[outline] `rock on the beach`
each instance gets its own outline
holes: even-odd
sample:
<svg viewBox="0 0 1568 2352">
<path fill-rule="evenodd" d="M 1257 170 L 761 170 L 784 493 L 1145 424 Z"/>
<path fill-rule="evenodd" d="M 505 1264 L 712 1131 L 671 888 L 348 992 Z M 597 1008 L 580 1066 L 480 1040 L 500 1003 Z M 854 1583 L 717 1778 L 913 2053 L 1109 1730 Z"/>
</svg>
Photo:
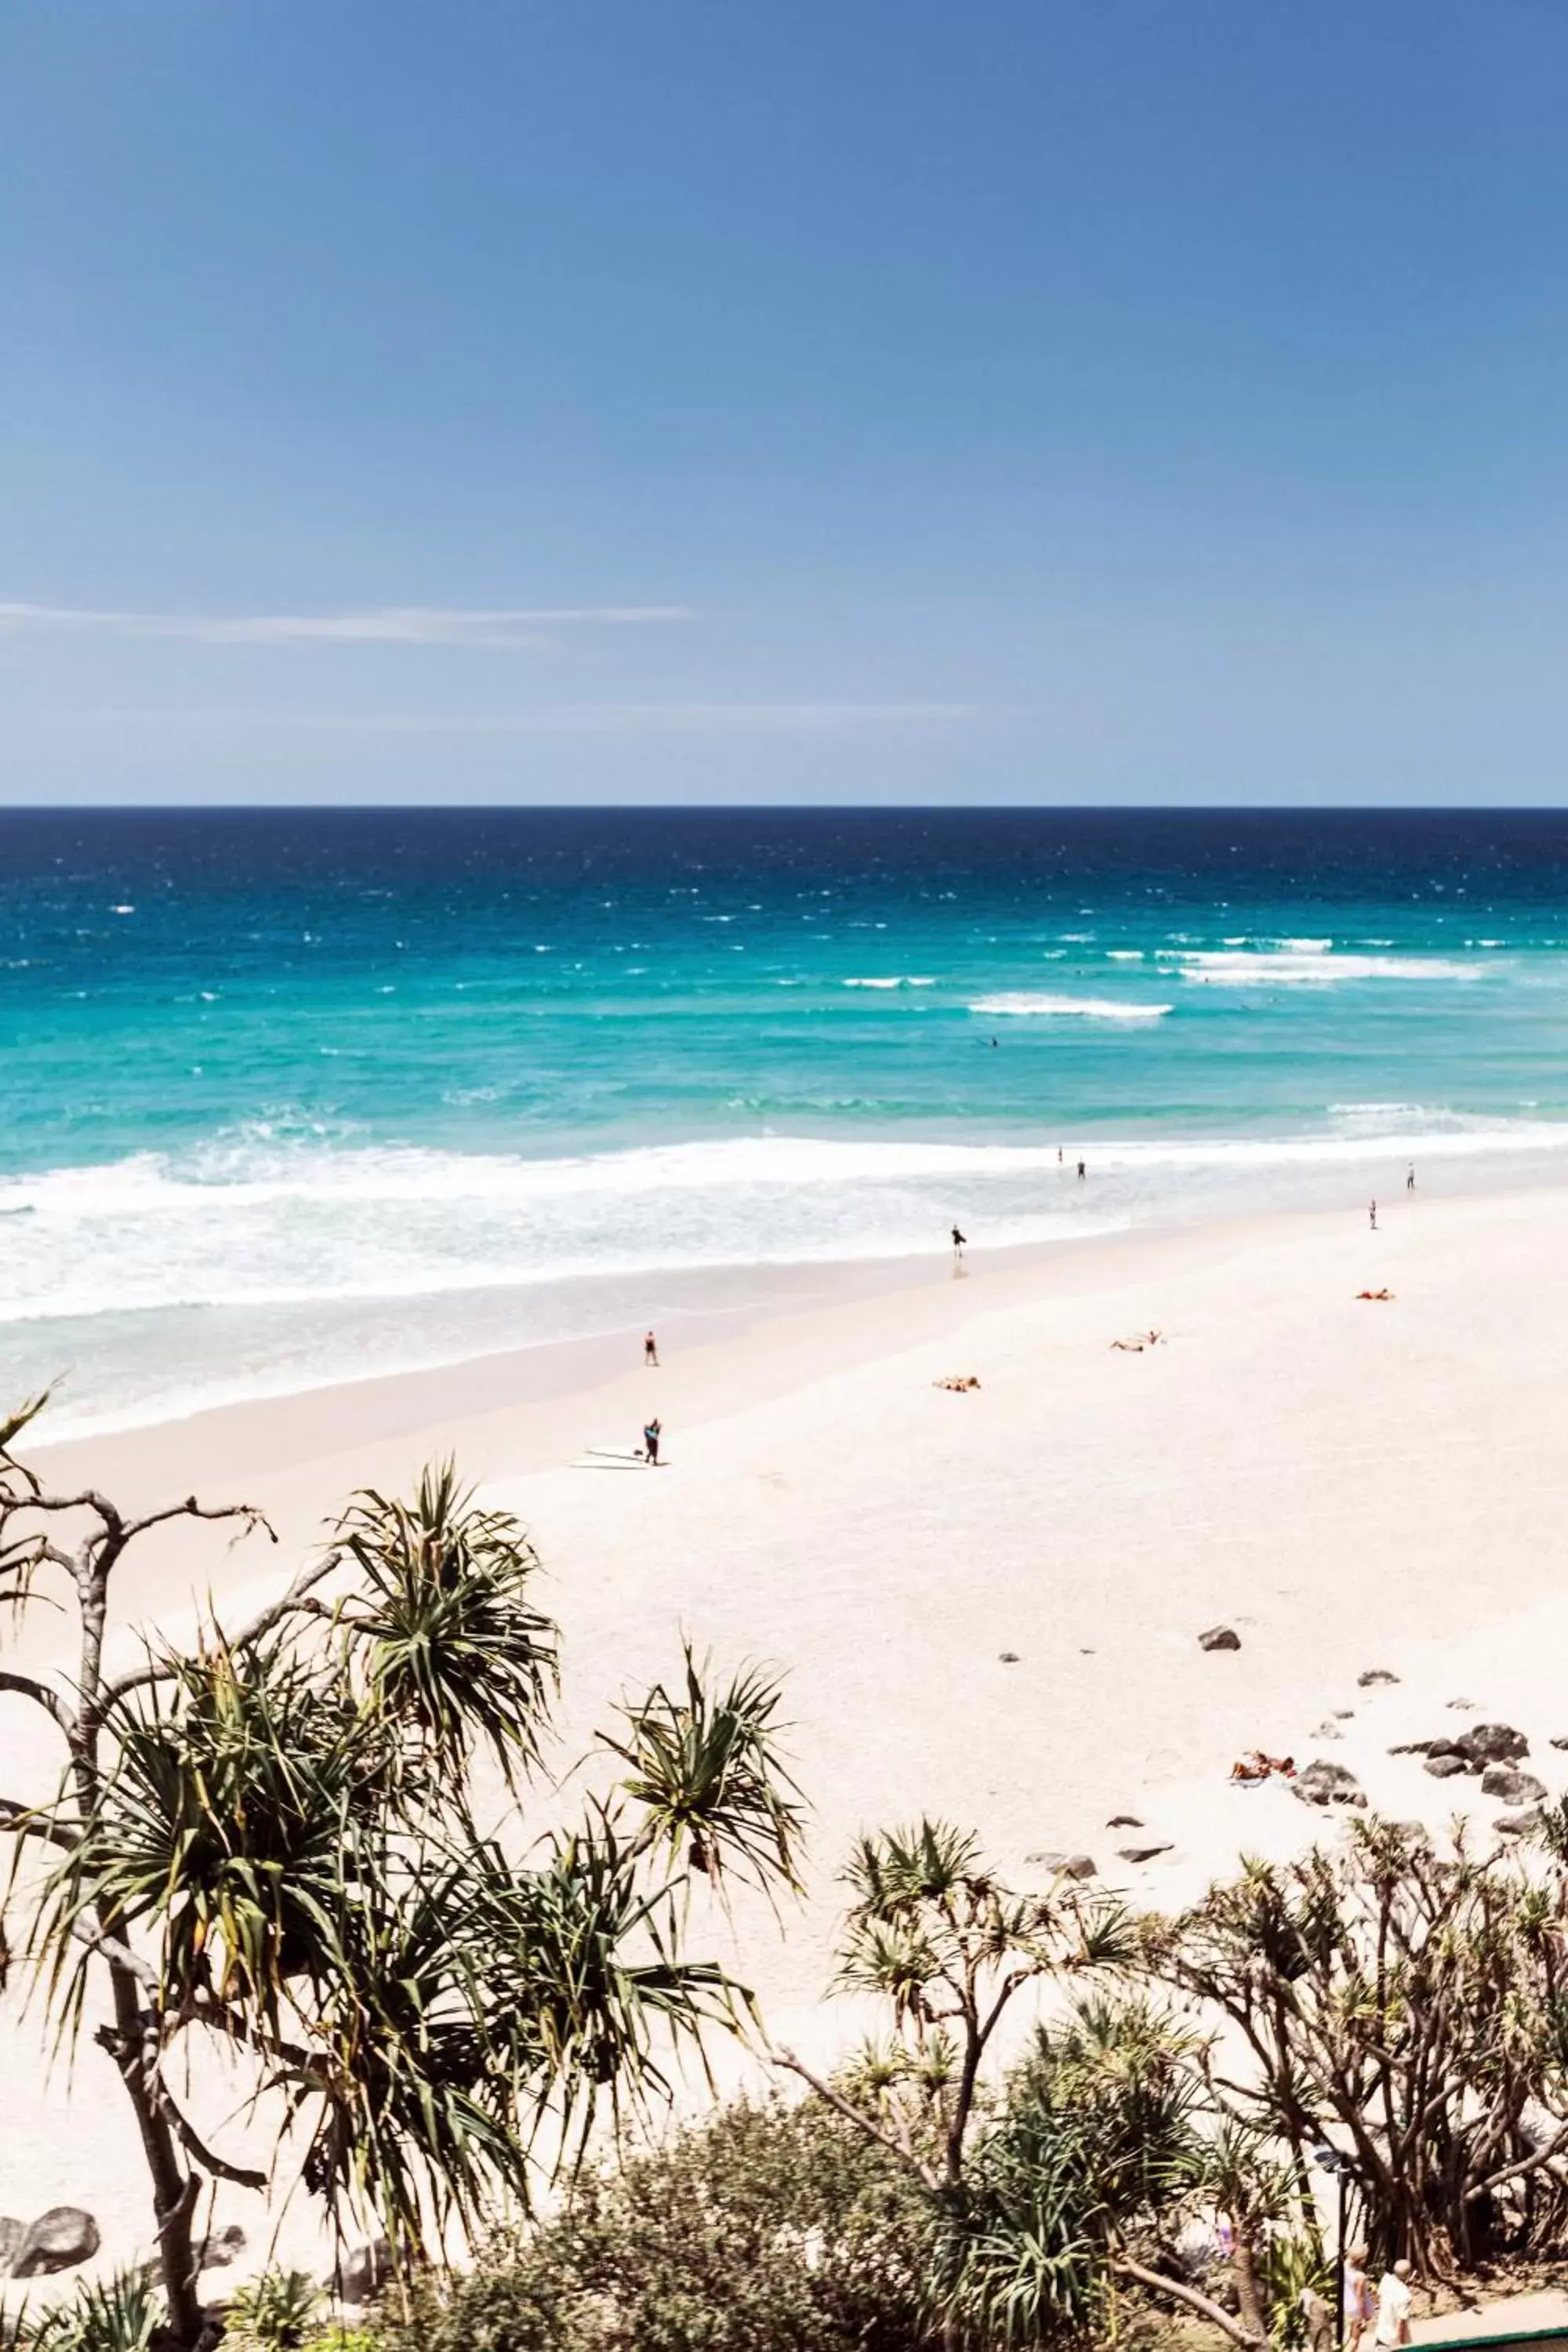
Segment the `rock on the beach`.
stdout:
<svg viewBox="0 0 1568 2352">
<path fill-rule="evenodd" d="M 1048 1869 L 1058 1875 L 1085 1881 L 1099 1874 L 1092 1857 L 1083 1853 L 1070 1854 L 1053 1852 L 1040 1852 L 1026 1855 L 1026 1861 L 1030 1864 Z"/>
<path fill-rule="evenodd" d="M 1334 1740 L 1342 1740 L 1344 1736 L 1338 1723 L 1331 1718 L 1316 1727 L 1312 1735 L 1313 1738 Z"/>
<path fill-rule="evenodd" d="M 1529 1744 L 1525 1736 L 1511 1727 L 1501 1724 L 1480 1724 L 1463 1735 L 1462 1746 L 1477 1759 L 1488 1762 L 1515 1761 L 1529 1754 Z"/>
<path fill-rule="evenodd" d="M 1237 1651 L 1241 1646 L 1240 1638 L 1231 1627 L 1222 1625 L 1211 1628 L 1200 1633 L 1198 1639 L 1200 1648 L 1206 1653 L 1220 1651 Z"/>
<path fill-rule="evenodd" d="M 26 2223 L 10 2216 L 0 2216 L 0 2278 L 9 2273 L 11 2264 L 26 2236 Z"/>
<path fill-rule="evenodd" d="M 1121 1828 L 1125 1827 L 1141 1828 L 1145 1826 L 1140 1817 L 1119 1814 L 1110 1818 L 1106 1824 L 1107 1828 Z"/>
<path fill-rule="evenodd" d="M 1482 1793 L 1513 1805 L 1531 1805 L 1543 1801 L 1547 1794 L 1544 1785 L 1533 1777 L 1507 1764 L 1496 1763 L 1488 1766 L 1482 1777 L 1481 1785 Z"/>
<path fill-rule="evenodd" d="M 1427 1754 L 1424 1769 L 1434 1777 L 1446 1778 L 1465 1774 L 1470 1769 L 1464 1756 L 1447 1750 Z"/>
<path fill-rule="evenodd" d="M 1358 1685 L 1363 1688 L 1396 1685 L 1401 1677 L 1387 1669 L 1377 1668 L 1364 1671 L 1358 1675 Z"/>
<path fill-rule="evenodd" d="M 1542 1810 L 1538 1805 L 1521 1811 L 1500 1815 L 1494 1825 L 1498 1832 L 1510 1835 L 1524 1835 L 1539 1827 L 1542 1819 Z"/>
<path fill-rule="evenodd" d="M 1172 1851 L 1173 1846 L 1169 1843 L 1164 1843 L 1128 1847 L 1118 1850 L 1120 1858 L 1131 1864 L 1142 1864 Z"/>
<path fill-rule="evenodd" d="M 1395 1744 L 1390 1747 L 1387 1752 L 1392 1756 L 1418 1755 L 1426 1756 L 1436 1750 L 1441 1751 L 1443 1742 L 1424 1739 Z"/>
<path fill-rule="evenodd" d="M 100 2235 L 95 2218 L 83 2210 L 62 2205 L 49 2209 L 28 2226 L 11 2266 L 11 2276 L 21 2279 L 47 2275 L 76 2266 L 90 2259 L 100 2250 Z"/>
<path fill-rule="evenodd" d="M 1207 2273 L 1223 2264 L 1224 2259 L 1216 2244 L 1214 2229 L 1207 2221 L 1194 2219 L 1185 2223 L 1177 2234 L 1172 2252 L 1177 2267 L 1184 2278 L 1194 2284 L 1201 2282 Z"/>
<path fill-rule="evenodd" d="M 196 2266 L 199 2271 L 230 2266 L 244 2250 L 247 2242 L 244 2230 L 237 2224 L 231 2224 L 217 2232 L 209 2234 L 201 2241 L 196 2252 Z"/>
<path fill-rule="evenodd" d="M 1009 1651 L 1005 1651 L 998 1654 L 999 1662 L 1010 1664 L 1020 1662 L 1019 1654 Z"/>
<path fill-rule="evenodd" d="M 333 2272 L 322 2282 L 324 2288 L 346 2304 L 359 2305 L 368 2303 L 390 2282 L 395 2273 L 391 2243 L 384 2237 L 374 2242 L 347 2251 Z"/>
<path fill-rule="evenodd" d="M 1332 1805 L 1365 1806 L 1367 1799 L 1355 1776 L 1345 1767 L 1321 1758 L 1303 1769 L 1291 1784 L 1293 1793 L 1303 1802 L 1326 1807 Z"/>
</svg>

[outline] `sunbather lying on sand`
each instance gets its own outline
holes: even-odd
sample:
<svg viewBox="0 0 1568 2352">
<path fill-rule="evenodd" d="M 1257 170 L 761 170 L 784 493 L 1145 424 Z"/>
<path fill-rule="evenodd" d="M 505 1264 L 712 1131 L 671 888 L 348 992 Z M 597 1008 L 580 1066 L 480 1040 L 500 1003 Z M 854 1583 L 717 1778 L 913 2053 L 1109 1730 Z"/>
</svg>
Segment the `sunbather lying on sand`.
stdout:
<svg viewBox="0 0 1568 2352">
<path fill-rule="evenodd" d="M 950 1375 L 937 1380 L 932 1383 L 940 1389 L 960 1392 L 980 1390 L 981 1383 L 976 1376 L 971 1375 L 959 1376 Z"/>
<path fill-rule="evenodd" d="M 1111 1349 L 1128 1352 L 1140 1352 L 1162 1343 L 1163 1336 L 1160 1330 L 1152 1328 L 1130 1339 L 1116 1339 L 1110 1344 Z"/>
<path fill-rule="evenodd" d="M 1258 1749 L 1249 1752 L 1233 1765 L 1230 1776 L 1232 1782 L 1247 1785 L 1257 1784 L 1276 1774 L 1288 1779 L 1294 1777 L 1296 1769 L 1292 1758 L 1274 1759 Z"/>
<path fill-rule="evenodd" d="M 1357 1300 L 1391 1301 L 1394 1296 L 1387 1286 L 1376 1289 L 1363 1289 L 1356 1294 Z"/>
</svg>

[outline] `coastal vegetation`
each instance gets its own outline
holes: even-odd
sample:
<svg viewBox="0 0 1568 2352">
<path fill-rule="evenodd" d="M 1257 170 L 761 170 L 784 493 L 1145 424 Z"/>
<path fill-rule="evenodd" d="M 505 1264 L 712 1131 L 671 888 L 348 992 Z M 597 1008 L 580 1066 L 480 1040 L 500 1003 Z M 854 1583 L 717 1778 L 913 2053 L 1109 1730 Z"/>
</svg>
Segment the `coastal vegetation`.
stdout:
<svg viewBox="0 0 1568 2352">
<path fill-rule="evenodd" d="M 118 2071 L 147 2162 L 167 2343 L 184 2352 L 204 2338 L 195 2219 L 208 2182 L 266 2189 L 288 2146 L 336 2231 L 376 2227 L 397 2277 L 439 2252 L 448 2233 L 475 2234 L 498 2200 L 531 2201 L 539 2178 L 578 2163 L 602 2110 L 627 2115 L 664 2084 L 671 2054 L 746 2021 L 745 1990 L 689 1946 L 692 1887 L 747 1879 L 773 1892 L 795 1885 L 801 1811 L 777 1751 L 777 1687 L 757 1672 L 715 1687 L 688 1652 L 681 1678 L 626 1705 L 576 1819 L 529 1837 L 519 1808 L 540 1781 L 557 1674 L 557 1630 L 534 1602 L 537 1556 L 514 1518 L 476 1507 L 449 1467 L 426 1474 L 408 1503 L 365 1492 L 349 1503 L 324 1549 L 242 1627 L 205 1620 L 186 1646 L 149 1639 L 134 1664 L 110 1665 L 110 1605 L 121 1563 L 158 1528 L 209 1519 L 241 1536 L 270 1534 L 257 1510 L 187 1500 L 134 1517 L 95 1490 L 53 1490 L 16 1453 L 37 1405 L 0 1424 L 0 1598 L 24 1624 L 47 1602 L 75 1610 L 78 1635 L 71 1677 L 6 1669 L 0 1692 L 42 1712 L 60 1751 L 53 1790 L 0 1794 L 0 1823 L 14 1840 L 9 1933 L 57 2039 L 73 2048 L 86 2031 Z M 185 2053 L 201 2041 L 251 2062 L 278 2137 L 268 2167 L 235 2160 L 189 2109 Z M 510 1800 L 496 1825 L 479 1825 L 475 1773 L 485 1759 Z"/>
<path fill-rule="evenodd" d="M 92 1489 L 56 1491 L 18 1452 L 37 1407 L 0 1425 L 0 1594 L 22 1625 L 50 1602 L 76 1614 L 70 1675 L 8 1664 L 0 1694 L 36 1709 L 58 1748 L 58 1777 L 0 1796 L 14 1853 L 5 1913 L 11 1977 L 65 2051 L 89 2040 L 117 2071 L 148 2164 L 151 2263 L 7 2316 L 0 2344 L 55 2352 L 197 2352 L 223 2336 L 242 2352 L 962 2352 L 1098 2342 L 1303 2345 L 1333 2307 L 1337 2187 L 1376 2264 L 1405 2258 L 1438 2288 L 1562 2256 L 1568 2239 L 1568 1809 L 1548 1807 L 1484 1852 L 1412 1826 L 1354 1817 L 1294 1863 L 1247 1863 L 1181 1916 L 1150 1916 L 1064 1869 L 1036 1888 L 1012 1886 L 970 1831 L 932 1818 L 861 1836 L 847 1859 L 836 1983 L 876 2017 L 871 2035 L 829 2073 L 772 2040 L 745 1988 L 700 1948 L 712 1900 L 744 1884 L 774 1900 L 800 1889 L 805 1805 L 784 1763 L 778 1682 L 756 1667 L 720 1677 L 687 1649 L 677 1676 L 625 1703 L 571 1801 L 546 1766 L 560 1653 L 526 1531 L 436 1468 L 408 1499 L 358 1494 L 293 1580 L 233 1628 L 208 1611 L 184 1644 L 163 1635 L 130 1651 L 110 1619 L 121 1563 L 159 1529 L 200 1521 L 266 1543 L 258 1512 L 185 1499 L 138 1517 Z M 374 2233 L 353 2291 L 285 2271 L 207 2297 L 197 2216 L 210 2183 L 269 2188 L 291 2159 L 339 2238 Z M 655 2129 L 675 2059 L 718 2033 L 745 2036 L 763 2085 L 677 2130 Z M 185 2058 L 203 2042 L 251 2073 L 250 2129 L 238 2151 L 204 2110 Z"/>
</svg>

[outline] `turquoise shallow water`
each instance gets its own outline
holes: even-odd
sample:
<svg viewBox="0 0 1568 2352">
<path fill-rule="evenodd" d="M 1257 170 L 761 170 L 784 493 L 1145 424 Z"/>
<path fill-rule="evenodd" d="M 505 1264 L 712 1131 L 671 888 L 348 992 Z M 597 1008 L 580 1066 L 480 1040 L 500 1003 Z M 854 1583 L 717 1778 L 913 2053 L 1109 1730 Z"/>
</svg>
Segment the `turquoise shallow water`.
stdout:
<svg viewBox="0 0 1568 2352">
<path fill-rule="evenodd" d="M 66 1372 L 61 1430 L 518 1344 L 659 1312 L 672 1279 L 696 1271 L 939 1250 L 955 1216 L 979 1244 L 1071 1238 L 1142 1222 L 1294 1203 L 1346 1203 L 1400 1186 L 1412 1155 L 1428 1188 L 1522 1181 L 1553 1171 L 1568 1141 L 1568 821 L 1556 814 L 107 812 L 0 814 L 0 1389 Z"/>
</svg>

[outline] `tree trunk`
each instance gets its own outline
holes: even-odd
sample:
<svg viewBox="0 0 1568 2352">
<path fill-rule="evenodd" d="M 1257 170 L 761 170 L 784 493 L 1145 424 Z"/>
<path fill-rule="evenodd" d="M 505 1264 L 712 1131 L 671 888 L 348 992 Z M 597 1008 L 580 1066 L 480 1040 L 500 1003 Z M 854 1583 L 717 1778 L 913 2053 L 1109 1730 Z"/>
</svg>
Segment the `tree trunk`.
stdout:
<svg viewBox="0 0 1568 2352">
<path fill-rule="evenodd" d="M 1235 2226 L 1235 2233 L 1232 2266 L 1236 2282 L 1240 2315 L 1247 2327 L 1258 2338 L 1267 2340 L 1268 2334 L 1268 2321 L 1265 2298 L 1258 2280 L 1256 2252 L 1249 2227 L 1237 2222 Z"/>
<path fill-rule="evenodd" d="M 184 2168 L 173 2131 L 156 2108 L 144 2078 L 142 2023 L 137 1985 L 126 1969 L 110 1965 L 116 2027 L 116 2063 L 134 2110 L 152 2180 L 169 2335 L 181 2347 L 195 2347 L 204 2324 L 197 2292 L 192 2223 L 199 2185 L 196 2176 Z"/>
</svg>

